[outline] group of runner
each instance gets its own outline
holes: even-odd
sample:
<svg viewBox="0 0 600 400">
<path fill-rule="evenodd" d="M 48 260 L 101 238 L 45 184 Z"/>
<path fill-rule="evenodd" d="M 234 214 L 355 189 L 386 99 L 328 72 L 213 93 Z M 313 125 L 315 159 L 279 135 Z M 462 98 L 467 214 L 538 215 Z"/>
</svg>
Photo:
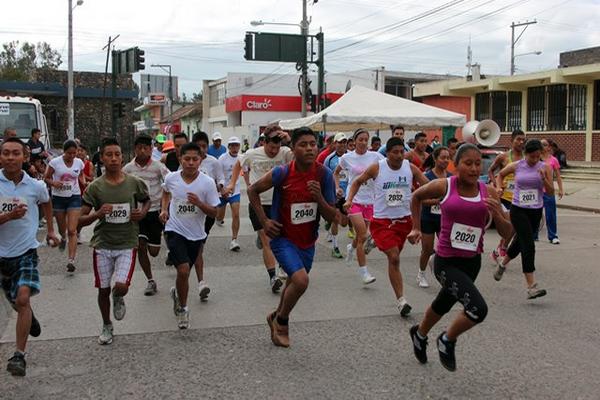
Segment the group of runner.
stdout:
<svg viewBox="0 0 600 400">
<path fill-rule="evenodd" d="M 547 294 L 535 282 L 535 235 L 539 222 L 544 195 L 554 195 L 551 167 L 540 161 L 544 146 L 536 139 L 523 144 L 524 158 L 516 159 L 515 152 L 499 159 L 492 168 L 501 170 L 490 186 L 478 181 L 482 167 L 481 151 L 473 145 L 437 147 L 427 162 L 426 135 L 417 133 L 414 150 L 406 151 L 403 127 L 393 127 L 393 135 L 378 152 L 368 150 L 369 132 L 358 128 L 349 139 L 344 133 L 337 133 L 324 164 L 318 163 L 317 135 L 307 127 L 294 130 L 290 135 L 274 124 L 264 130 L 264 145 L 239 155 L 241 140 L 232 136 L 219 160 L 206 153 L 210 143 L 205 132 L 197 132 L 189 143 L 186 134 L 173 137 L 175 151 L 158 162 L 153 156 L 153 139 L 143 134 L 135 138 L 135 158 L 123 167 L 122 151 L 116 139 L 103 139 L 99 154 L 105 172 L 86 186 L 82 197 L 75 187 L 84 180 L 80 171 L 85 167 L 75 159 L 77 144 L 66 141 L 63 155 L 51 160 L 43 179 L 53 189 L 51 202 L 45 185 L 19 173 L 28 151 L 19 139 L 4 140 L 1 150 L 0 196 L 3 205 L 0 214 L 0 247 L 2 287 L 18 313 L 17 328 L 17 350 L 7 366 L 14 375 L 25 375 L 25 346 L 28 335 L 37 336 L 42 329 L 32 313 L 29 298 L 40 290 L 35 248 L 39 204 L 48 222 L 47 243 L 69 248 L 68 272 L 74 271 L 78 228 L 95 223 L 92 237 L 94 278 L 103 325 L 97 342 L 110 345 L 114 339 L 112 317 L 119 322 L 126 314 L 125 301 L 137 258 L 147 279 L 145 295 L 155 295 L 157 288 L 149 257 L 157 257 L 164 233 L 169 252 L 167 261 L 177 269 L 177 278 L 170 292 L 178 327 L 185 330 L 190 324 L 188 302 L 190 270 L 195 269 L 200 299 L 205 301 L 210 291 L 204 275 L 203 249 L 214 223 L 222 225 L 227 203 L 232 209 L 231 251 L 241 250 L 237 238 L 239 230 L 240 174 L 247 181 L 249 202 L 249 215 L 262 253 L 271 291 L 276 294 L 283 288 L 278 307 L 266 316 L 274 345 L 289 347 L 289 315 L 307 288 L 321 219 L 326 221 L 331 234 L 333 257 L 343 257 L 338 247 L 339 226 L 352 225 L 356 236 L 346 249 L 348 264 L 356 257 L 360 278 L 365 285 L 376 281 L 369 272 L 366 259 L 370 242 L 387 256 L 389 279 L 400 315 L 406 318 L 412 309 L 404 294 L 399 257 L 406 241 L 423 243 L 417 280 L 420 287 L 429 287 L 424 273 L 430 258 L 441 289 L 420 323 L 409 330 L 415 354 L 420 362 L 426 362 L 427 333 L 458 300 L 465 309 L 436 340 L 441 362 L 448 370 L 455 370 L 454 346 L 459 335 L 485 319 L 488 307 L 474 284 L 481 265 L 484 232 L 490 215 L 508 248 L 504 257 L 494 253 L 498 263 L 494 276 L 499 281 L 509 261 L 521 254 L 529 299 Z M 52 206 L 58 223 L 61 240 L 56 237 L 52 222 Z M 519 133 L 513 135 L 513 151 L 521 145 Z M 506 191 L 514 190 L 510 204 L 506 204 Z M 355 146 L 354 152 L 346 149 L 350 138 Z M 434 254 L 433 243 L 437 234 L 438 243 Z M 509 213 L 500 203 L 511 206 Z"/>
</svg>

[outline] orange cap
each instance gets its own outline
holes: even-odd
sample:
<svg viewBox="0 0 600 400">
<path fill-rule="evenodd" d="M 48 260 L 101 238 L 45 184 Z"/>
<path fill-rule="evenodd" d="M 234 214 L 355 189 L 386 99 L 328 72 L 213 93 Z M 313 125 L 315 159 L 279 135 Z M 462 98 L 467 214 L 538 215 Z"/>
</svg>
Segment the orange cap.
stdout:
<svg viewBox="0 0 600 400">
<path fill-rule="evenodd" d="M 162 152 L 165 153 L 175 149 L 174 143 L 172 140 L 169 140 L 165 141 L 162 147 Z"/>
</svg>

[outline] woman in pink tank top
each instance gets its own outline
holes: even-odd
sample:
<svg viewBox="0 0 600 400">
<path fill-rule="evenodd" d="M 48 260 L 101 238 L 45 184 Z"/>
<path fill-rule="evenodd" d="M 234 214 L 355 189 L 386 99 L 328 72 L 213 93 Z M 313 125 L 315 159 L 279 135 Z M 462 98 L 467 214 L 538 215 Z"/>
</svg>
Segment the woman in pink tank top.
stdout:
<svg viewBox="0 0 600 400">
<path fill-rule="evenodd" d="M 436 298 L 427 309 L 421 322 L 409 329 L 416 358 L 422 363 L 427 363 L 426 345 L 428 333 L 444 314 L 448 313 L 456 302 L 460 302 L 464 308 L 464 312 L 458 315 L 445 331 L 440 334 L 436 341 L 441 362 L 444 367 L 452 371 L 456 369 L 454 350 L 458 336 L 484 320 L 487 314 L 487 304 L 474 283 L 480 269 L 486 221 L 490 212 L 499 233 L 508 237 L 512 231 L 511 225 L 501 207 L 499 197 L 494 188 L 477 181 L 482 169 L 482 159 L 480 150 L 472 144 L 464 144 L 458 150 L 455 157 L 456 175 L 449 178 L 436 179 L 415 191 L 412 198 L 411 207 L 414 228 L 407 238 L 412 244 L 418 243 L 422 238 L 420 219 L 422 201 L 432 199 L 441 199 L 441 230 L 434 260 L 434 274 L 442 287 Z"/>
</svg>

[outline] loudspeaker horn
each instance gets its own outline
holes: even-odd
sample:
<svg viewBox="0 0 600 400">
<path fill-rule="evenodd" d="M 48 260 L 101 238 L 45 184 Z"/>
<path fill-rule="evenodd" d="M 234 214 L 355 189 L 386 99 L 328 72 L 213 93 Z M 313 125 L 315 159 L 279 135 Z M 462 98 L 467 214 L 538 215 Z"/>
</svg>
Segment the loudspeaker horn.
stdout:
<svg viewBox="0 0 600 400">
<path fill-rule="evenodd" d="M 475 120 L 471 121 L 464 125 L 462 133 L 464 142 L 477 143 L 483 146 L 488 147 L 495 145 L 498 141 L 500 137 L 500 129 L 497 123 L 489 119 L 487 119 L 480 122 Z"/>
</svg>

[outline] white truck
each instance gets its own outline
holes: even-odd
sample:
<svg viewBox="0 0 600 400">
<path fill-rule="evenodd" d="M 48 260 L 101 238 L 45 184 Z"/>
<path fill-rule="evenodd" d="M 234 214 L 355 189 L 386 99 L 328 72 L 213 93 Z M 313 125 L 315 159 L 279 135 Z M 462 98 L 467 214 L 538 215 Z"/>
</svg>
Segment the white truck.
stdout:
<svg viewBox="0 0 600 400">
<path fill-rule="evenodd" d="M 39 128 L 42 134 L 40 140 L 49 149 L 49 138 L 46 119 L 42 111 L 42 105 L 39 100 L 29 97 L 7 96 L 0 96 L 0 134 L 1 136 L 6 128 L 12 128 L 16 129 L 18 137 L 25 141 L 29 140 L 33 128 Z"/>
</svg>

